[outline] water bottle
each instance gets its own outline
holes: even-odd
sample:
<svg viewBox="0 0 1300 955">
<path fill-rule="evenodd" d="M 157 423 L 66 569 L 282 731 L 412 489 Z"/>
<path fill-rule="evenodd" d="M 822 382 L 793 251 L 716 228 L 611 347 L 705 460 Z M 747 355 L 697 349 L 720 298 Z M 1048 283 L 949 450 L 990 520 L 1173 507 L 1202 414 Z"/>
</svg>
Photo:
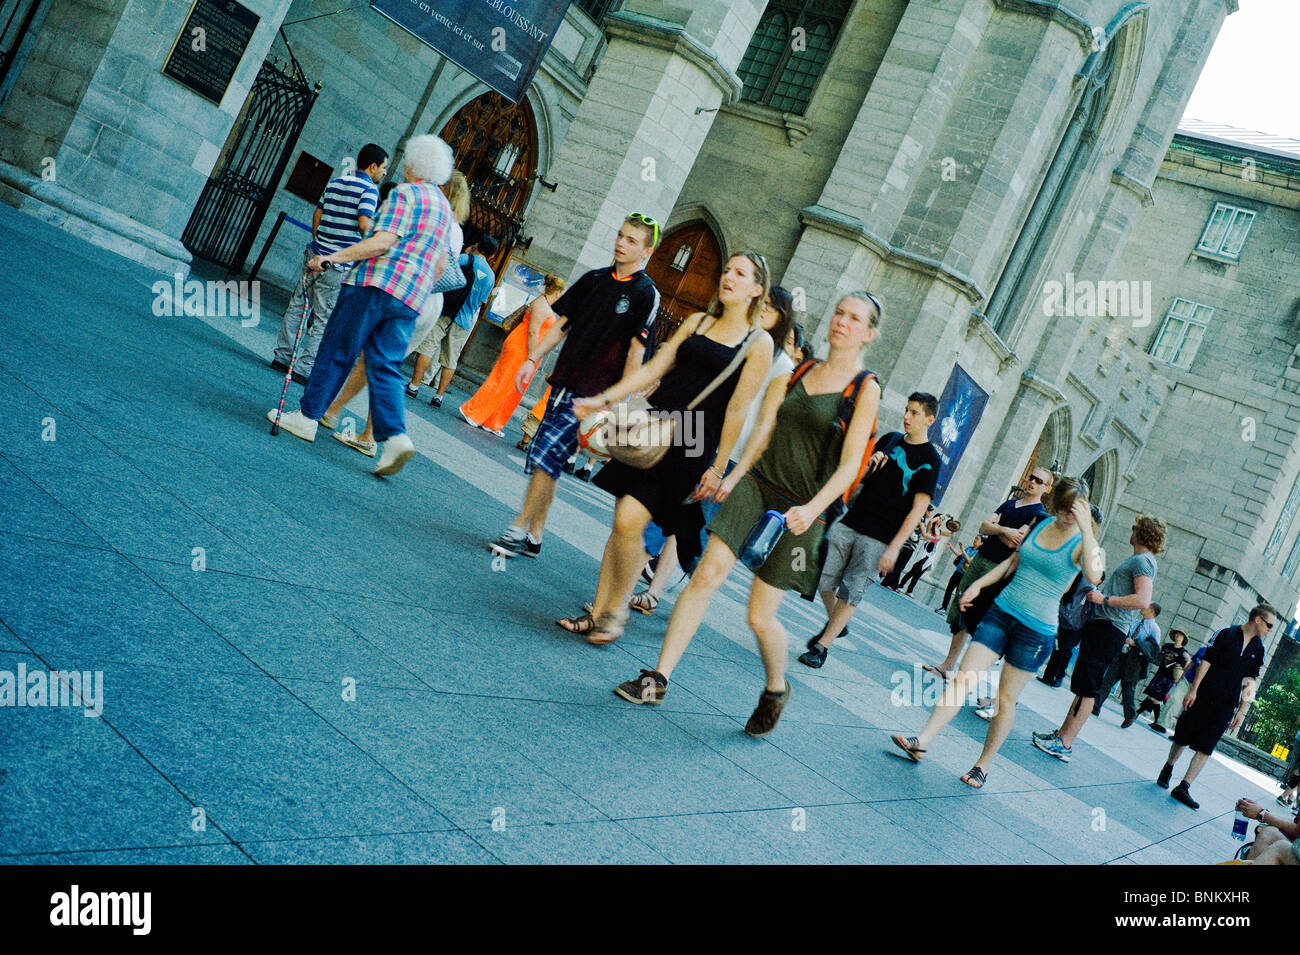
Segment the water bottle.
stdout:
<svg viewBox="0 0 1300 955">
<path fill-rule="evenodd" d="M 1246 838 L 1249 820 L 1239 808 L 1235 814 L 1232 829 L 1232 838 L 1237 841 L 1244 842 Z"/>
<path fill-rule="evenodd" d="M 753 572 L 762 566 L 771 554 L 785 530 L 785 521 L 781 511 L 768 510 L 749 532 L 740 550 L 739 560 Z"/>
</svg>

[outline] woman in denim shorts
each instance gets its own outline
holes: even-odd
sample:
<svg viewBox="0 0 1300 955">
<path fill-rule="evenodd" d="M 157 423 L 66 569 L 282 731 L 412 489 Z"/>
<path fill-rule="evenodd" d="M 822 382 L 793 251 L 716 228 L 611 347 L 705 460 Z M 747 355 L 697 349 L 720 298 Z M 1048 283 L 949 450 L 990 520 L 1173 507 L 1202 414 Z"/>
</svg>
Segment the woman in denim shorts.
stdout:
<svg viewBox="0 0 1300 955">
<path fill-rule="evenodd" d="M 999 686 L 997 715 L 990 722 L 983 750 L 974 767 L 960 778 L 974 788 L 982 788 L 995 756 L 1013 726 L 1016 701 L 1022 689 L 1050 654 L 1057 634 L 1059 603 L 1079 569 L 1095 586 L 1100 580 L 1104 569 L 1083 481 L 1065 478 L 1057 482 L 1045 503 L 1050 517 L 1037 526 L 1017 551 L 967 589 L 960 597 L 960 608 L 965 611 L 984 589 L 1009 576 L 1014 575 L 982 619 L 958 670 L 918 736 L 893 735 L 892 740 L 914 761 L 919 762 L 931 740 L 953 719 L 981 675 L 1001 657 L 1005 662 Z"/>
</svg>

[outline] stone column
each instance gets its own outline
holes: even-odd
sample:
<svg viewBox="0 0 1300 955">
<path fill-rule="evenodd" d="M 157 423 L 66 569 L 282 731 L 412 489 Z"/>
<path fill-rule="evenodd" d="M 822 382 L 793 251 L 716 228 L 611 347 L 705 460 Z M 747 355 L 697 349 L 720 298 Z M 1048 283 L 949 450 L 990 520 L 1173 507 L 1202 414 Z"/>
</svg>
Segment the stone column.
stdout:
<svg viewBox="0 0 1300 955">
<path fill-rule="evenodd" d="M 608 47 L 545 178 L 558 184 L 556 192 L 541 192 L 524 228 L 533 239 L 529 259 L 537 267 L 568 277 L 609 262 L 615 233 L 628 212 L 639 211 L 666 222 L 720 105 L 736 99 L 742 85 L 735 72 L 765 4 L 756 0 L 728 3 L 712 1 L 683 6 L 645 0 L 633 0 L 607 19 Z"/>
</svg>

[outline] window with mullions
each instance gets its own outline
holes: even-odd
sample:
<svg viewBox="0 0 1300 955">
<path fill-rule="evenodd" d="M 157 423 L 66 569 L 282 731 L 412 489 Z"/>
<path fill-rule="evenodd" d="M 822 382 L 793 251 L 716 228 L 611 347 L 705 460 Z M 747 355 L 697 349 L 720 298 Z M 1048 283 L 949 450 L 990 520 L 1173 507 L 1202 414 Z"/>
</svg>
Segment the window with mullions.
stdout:
<svg viewBox="0 0 1300 955">
<path fill-rule="evenodd" d="M 1206 226 L 1196 251 L 1237 261 L 1252 226 L 1256 213 L 1224 203 L 1216 203 L 1215 208 Z"/>
<path fill-rule="evenodd" d="M 743 82 L 742 100 L 801 115 L 806 109 L 816 83 L 827 63 L 836 37 L 851 6 L 851 0 L 803 0 L 770 0 L 738 69 L 738 73 Z"/>
<path fill-rule="evenodd" d="M 1282 574 L 1284 579 L 1289 580 L 1293 578 L 1300 564 L 1300 537 L 1298 537 L 1291 549 L 1284 566 Z"/>
<path fill-rule="evenodd" d="M 1170 307 L 1164 322 L 1151 349 L 1151 355 L 1158 361 L 1164 362 L 1186 370 L 1190 368 L 1209 321 L 1215 310 L 1211 307 L 1177 297 Z"/>
<path fill-rule="evenodd" d="M 1292 487 L 1273 533 L 1265 548 L 1264 555 L 1266 561 L 1272 561 L 1276 559 L 1281 548 L 1282 543 L 1290 528 L 1294 519 L 1297 508 L 1300 504 L 1300 481 Z M 1289 571 L 1286 576 L 1290 575 Z"/>
</svg>

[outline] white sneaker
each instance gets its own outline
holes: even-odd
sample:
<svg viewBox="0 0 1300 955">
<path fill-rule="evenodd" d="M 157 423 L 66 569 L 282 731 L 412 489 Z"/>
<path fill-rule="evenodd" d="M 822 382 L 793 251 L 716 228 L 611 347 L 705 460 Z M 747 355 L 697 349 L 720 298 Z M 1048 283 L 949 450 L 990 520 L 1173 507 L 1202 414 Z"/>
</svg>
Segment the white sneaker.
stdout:
<svg viewBox="0 0 1300 955">
<path fill-rule="evenodd" d="M 279 421 L 279 428 L 309 442 L 313 442 L 317 431 L 318 422 L 303 415 L 299 409 L 282 414 Z M 276 408 L 267 412 L 267 419 L 274 424 L 276 420 Z"/>
<path fill-rule="evenodd" d="M 385 441 L 383 452 L 378 461 L 374 470 L 375 475 L 386 476 L 398 473 L 414 455 L 415 451 L 413 444 L 406 434 L 392 435 Z"/>
<path fill-rule="evenodd" d="M 319 423 L 328 429 L 332 430 L 336 428 L 338 423 L 338 416 L 326 412 L 321 418 Z"/>
</svg>

